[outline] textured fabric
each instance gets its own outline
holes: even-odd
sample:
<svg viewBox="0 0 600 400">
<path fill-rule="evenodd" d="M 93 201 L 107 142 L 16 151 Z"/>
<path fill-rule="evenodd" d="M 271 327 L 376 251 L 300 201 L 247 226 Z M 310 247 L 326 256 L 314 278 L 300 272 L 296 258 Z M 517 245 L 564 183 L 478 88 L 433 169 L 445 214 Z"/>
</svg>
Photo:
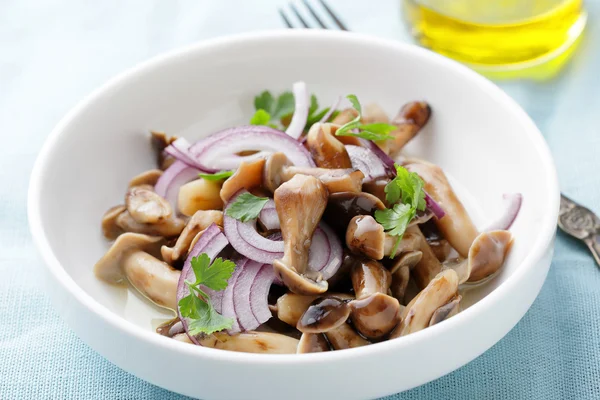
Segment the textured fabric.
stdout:
<svg viewBox="0 0 600 400">
<path fill-rule="evenodd" d="M 0 2 L 0 117 L 4 142 L 0 149 L 0 272 L 0 399 L 177 399 L 184 398 L 140 380 L 109 363 L 79 340 L 58 317 L 47 300 L 39 272 L 40 264 L 28 232 L 26 217 L 27 183 L 34 159 L 49 131 L 76 102 L 114 74 L 152 56 L 187 43 L 219 35 L 250 30 L 283 27 L 275 9 L 288 1 L 164 1 L 154 0 L 124 1 L 4 0 Z M 431 383 L 388 399 L 600 399 L 600 272 L 583 246 L 559 233 L 553 265 L 539 297 L 519 325 L 489 351 L 466 366 Z M 575 60 L 556 81 L 542 83 L 513 82 L 501 85 L 529 112 L 544 133 L 555 156 L 563 192 L 600 213 L 600 113 L 600 74 L 600 32 L 595 23 L 599 20 L 600 0 L 588 1 L 591 25 Z M 353 30 L 408 41 L 398 13 L 398 1 L 356 1 L 328 0 Z"/>
</svg>

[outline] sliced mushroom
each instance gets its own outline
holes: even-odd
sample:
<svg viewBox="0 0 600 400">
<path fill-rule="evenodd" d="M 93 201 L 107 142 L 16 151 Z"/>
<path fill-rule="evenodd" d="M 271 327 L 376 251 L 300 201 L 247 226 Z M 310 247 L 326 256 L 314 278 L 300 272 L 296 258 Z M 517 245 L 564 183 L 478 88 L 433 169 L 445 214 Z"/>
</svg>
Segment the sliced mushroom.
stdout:
<svg viewBox="0 0 600 400">
<path fill-rule="evenodd" d="M 496 273 L 502 266 L 512 244 L 512 236 L 510 232 L 503 230 L 484 232 L 476 237 L 469 251 L 467 259 L 460 259 L 450 260 L 444 263 L 444 268 L 455 270 L 459 277 L 459 283 L 472 282 L 478 282 Z"/>
<path fill-rule="evenodd" d="M 386 198 L 385 187 L 389 184 L 390 180 L 389 178 L 379 178 L 374 180 L 363 182 L 362 191 L 368 193 L 378 198 L 384 205 L 388 205 Z"/>
<path fill-rule="evenodd" d="M 287 293 L 277 299 L 277 317 L 282 321 L 295 328 L 304 313 L 313 302 L 321 296 L 317 295 L 301 295 L 293 293 Z M 343 300 L 349 300 L 354 298 L 354 297 L 344 293 L 328 293 L 323 295 L 326 297 L 334 297 Z"/>
<path fill-rule="evenodd" d="M 283 183 L 288 181 L 299 174 L 316 177 L 323 183 L 330 193 L 345 192 L 360 192 L 364 175 L 361 171 L 352 169 L 335 169 L 294 167 L 283 153 L 273 153 L 267 159 L 264 170 L 264 176 L 263 180 L 265 187 L 273 192 Z"/>
<path fill-rule="evenodd" d="M 358 334 L 350 325 L 346 323 L 333 330 L 327 332 L 325 335 L 330 344 L 333 349 L 338 350 L 360 347 L 371 344 L 371 343 Z"/>
<path fill-rule="evenodd" d="M 362 116 L 361 122 L 364 124 L 379 123 L 389 123 L 390 119 L 385 111 L 382 107 L 375 103 L 371 103 L 364 106 Z"/>
<path fill-rule="evenodd" d="M 395 138 L 378 144 L 383 147 L 386 152 L 393 158 L 397 156 L 400 151 L 410 140 L 414 138 L 430 118 L 431 112 L 429 105 L 425 102 L 410 102 L 403 106 L 397 116 L 390 122 L 398 128 L 390 134 Z"/>
<path fill-rule="evenodd" d="M 201 346 L 233 351 L 252 353 L 287 354 L 296 354 L 299 340 L 281 334 L 268 332 L 259 332 L 250 331 L 229 336 L 227 333 L 215 333 L 211 335 L 203 337 L 198 340 Z"/>
<path fill-rule="evenodd" d="M 200 210 L 195 213 L 188 222 L 178 238 L 173 248 L 165 246 L 161 246 L 161 254 L 164 261 L 172 265 L 177 261 L 187 255 L 192 243 L 198 234 L 214 223 L 219 226 L 223 227 L 223 212 L 215 210 Z"/>
<path fill-rule="evenodd" d="M 345 234 L 348 225 L 354 216 L 363 215 L 374 215 L 375 210 L 381 210 L 385 209 L 385 205 L 376 197 L 370 194 L 361 192 L 342 192 L 330 194 L 326 210 L 323 217 L 326 222 L 340 234 Z"/>
<path fill-rule="evenodd" d="M 433 252 L 419 228 L 420 227 L 414 226 L 407 229 L 407 233 L 411 234 L 418 238 L 418 244 L 417 249 L 423 253 L 420 261 L 419 261 L 412 271 L 412 275 L 418 287 L 421 289 L 425 288 L 434 277 L 440 272 L 443 267 Z"/>
<path fill-rule="evenodd" d="M 339 126 L 327 123 L 314 123 L 310 129 L 307 136 L 306 144 L 314 159 L 317 166 L 322 168 L 339 169 L 347 169 L 352 168 L 352 164 L 349 155 L 344 145 L 333 135 Z"/>
<path fill-rule="evenodd" d="M 368 215 L 354 217 L 348 225 L 346 233 L 346 244 L 350 250 L 355 254 L 362 254 L 375 260 L 380 260 L 385 256 L 391 255 L 394 250 L 396 254 L 419 249 L 421 239 L 408 231 L 404 234 L 400 243 L 396 247 L 397 237 L 391 236 L 384 232 L 383 226 L 376 222 L 372 216 Z"/>
<path fill-rule="evenodd" d="M 409 171 L 417 173 L 425 182 L 425 189 L 433 199 L 437 201 L 444 210 L 446 215 L 440 219 L 434 219 L 437 226 L 443 235 L 458 252 L 460 255 L 466 258 L 470 247 L 478 233 L 466 210 L 454 192 L 444 173 L 440 167 L 427 163 L 412 163 L 405 166 Z"/>
<path fill-rule="evenodd" d="M 437 309 L 433 314 L 431 319 L 429 323 L 429 327 L 430 326 L 434 325 L 455 315 L 460 311 L 460 302 L 463 296 L 457 295 L 451 301 Z"/>
<path fill-rule="evenodd" d="M 323 334 L 303 333 L 300 339 L 297 350 L 297 354 L 310 353 L 330 351 L 330 347 L 328 342 Z"/>
<path fill-rule="evenodd" d="M 155 224 L 167 220 L 172 214 L 172 209 L 169 202 L 154 192 L 153 188 L 148 185 L 130 187 L 126 194 L 125 201 L 128 212 L 135 221 L 142 224 Z"/>
<path fill-rule="evenodd" d="M 177 306 L 176 297 L 177 284 L 180 276 L 180 271 L 175 270 L 155 257 L 158 253 L 164 239 L 160 237 L 156 237 L 133 233 L 125 233 L 120 235 L 108 251 L 94 266 L 94 272 L 98 278 L 112 284 L 118 283 L 127 278 L 132 285 L 143 295 L 156 304 L 160 306 L 175 310 Z"/>
<path fill-rule="evenodd" d="M 336 117 L 332 120 L 332 124 L 339 125 L 343 125 L 351 121 L 357 117 L 358 115 L 358 111 L 353 108 L 347 108 L 345 109 L 340 111 Z"/>
<path fill-rule="evenodd" d="M 163 172 L 158 169 L 153 169 L 144 172 L 138 175 L 131 179 L 129 185 L 129 189 L 136 186 L 147 185 L 154 187 L 159 179 Z"/>
<path fill-rule="evenodd" d="M 304 175 L 296 175 L 289 181 L 281 185 L 274 193 L 275 207 L 281 223 L 281 232 L 284 243 L 284 257 L 273 262 L 274 271 L 291 291 L 300 294 L 318 294 L 327 291 L 328 285 L 322 278 L 321 274 L 308 272 L 308 258 L 313 234 L 325 209 L 328 195 L 327 190 L 321 181 L 313 177 Z"/>
<path fill-rule="evenodd" d="M 428 326 L 435 311 L 442 306 L 447 303 L 457 294 L 458 288 L 458 276 L 454 270 L 449 269 L 441 272 L 430 282 L 428 286 L 419 293 L 405 308 L 402 317 L 401 324 L 391 333 L 390 338 L 394 338 L 406 335 L 423 329 Z"/>
<path fill-rule="evenodd" d="M 392 295 L 402 304 L 404 304 L 404 299 L 410 278 L 410 272 L 420 261 L 422 257 L 422 251 L 412 251 L 403 254 L 395 259 L 390 272 L 392 275 L 392 282 L 390 288 Z"/>
<path fill-rule="evenodd" d="M 161 169 L 165 170 L 175 159 L 169 156 L 165 156 L 164 149 L 178 138 L 175 136 L 168 137 L 164 132 L 151 131 L 151 140 L 152 146 L 157 155 L 157 162 Z"/>
<path fill-rule="evenodd" d="M 242 162 L 234 174 L 224 182 L 220 191 L 220 196 L 223 202 L 227 202 L 234 194 L 243 189 L 249 190 L 261 186 L 262 182 L 262 177 L 265 160 L 261 158 L 253 161 L 245 162 L 247 161 Z"/>
<path fill-rule="evenodd" d="M 171 237 L 179 235 L 185 227 L 185 222 L 181 219 L 173 215 L 169 218 L 158 223 L 149 224 L 137 222 L 128 211 L 124 211 L 116 219 L 116 225 L 126 232 L 145 234 L 153 236 L 158 236 Z"/>
<path fill-rule="evenodd" d="M 219 210 L 223 208 L 223 201 L 220 196 L 221 185 L 222 185 L 221 181 L 211 181 L 201 178 L 185 184 L 180 187 L 178 197 L 178 208 L 181 213 L 187 216 L 192 216 L 196 211 L 203 210 Z"/>
<path fill-rule="evenodd" d="M 311 304 L 301 317 L 296 326 L 299 331 L 305 333 L 321 333 L 329 331 L 338 327 L 342 324 L 346 322 L 350 314 L 350 308 L 347 302 L 333 297 L 326 297 L 315 301 Z"/>
<path fill-rule="evenodd" d="M 118 237 L 124 231 L 117 225 L 116 221 L 119 215 L 126 211 L 126 207 L 121 205 L 110 208 L 104 215 L 101 222 L 102 230 L 104 235 L 107 239 L 112 240 Z"/>
<path fill-rule="evenodd" d="M 356 299 L 348 303 L 351 310 L 351 319 L 356 329 L 365 337 L 369 339 L 379 339 L 390 333 L 400 321 L 400 315 L 401 307 L 397 299 L 387 294 L 392 281 L 391 273 L 379 262 L 372 260 L 366 260 L 353 265 L 351 276 Z"/>
</svg>

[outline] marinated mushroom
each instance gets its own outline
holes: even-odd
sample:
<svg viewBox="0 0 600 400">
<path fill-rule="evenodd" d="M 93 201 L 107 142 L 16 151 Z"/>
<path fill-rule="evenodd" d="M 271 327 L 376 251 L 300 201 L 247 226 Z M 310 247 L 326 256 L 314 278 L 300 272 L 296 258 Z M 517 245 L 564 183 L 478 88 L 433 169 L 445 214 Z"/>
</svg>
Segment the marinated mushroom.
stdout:
<svg viewBox="0 0 600 400">
<path fill-rule="evenodd" d="M 187 216 L 192 216 L 196 211 L 203 210 L 222 210 L 224 204 L 220 194 L 222 183 L 221 181 L 212 181 L 201 178 L 192 181 L 181 186 L 179 190 L 178 201 L 178 208 L 181 213 Z"/>
<path fill-rule="evenodd" d="M 172 209 L 169 203 L 163 198 L 154 192 L 153 188 L 148 185 L 130 187 L 125 197 L 125 201 L 128 212 L 135 221 L 142 224 L 155 224 L 167 220 L 172 214 Z"/>
<path fill-rule="evenodd" d="M 230 335 L 222 333 L 216 333 L 202 337 L 198 339 L 200 345 L 204 347 L 250 353 L 288 354 L 296 354 L 299 342 L 298 340 L 282 334 L 267 332 L 259 332 L 249 331 L 234 335 Z"/>
<path fill-rule="evenodd" d="M 283 153 L 273 153 L 267 159 L 265 165 L 263 182 L 266 188 L 273 192 L 283 183 L 288 181 L 298 174 L 316 177 L 324 184 L 329 193 L 346 192 L 360 192 L 364 175 L 361 171 L 352 169 L 338 169 L 316 168 L 294 167 Z"/>
<path fill-rule="evenodd" d="M 401 307 L 397 299 L 387 294 L 392 281 L 391 273 L 380 263 L 374 260 L 365 260 L 355 264 L 350 272 L 356 299 L 349 302 L 352 321 L 357 331 L 368 339 L 379 339 L 390 333 L 400 321 L 400 315 Z"/>
<path fill-rule="evenodd" d="M 418 227 L 414 226 L 408 228 L 406 232 L 418 238 L 418 243 L 417 248 L 422 254 L 421 259 L 414 267 L 411 274 L 420 290 L 421 289 L 425 288 L 434 277 L 442 270 L 442 266 L 430 247 L 424 236 Z"/>
<path fill-rule="evenodd" d="M 457 295 L 451 301 L 444 305 L 438 308 L 433 314 L 428 326 L 434 325 L 455 315 L 459 312 L 460 308 L 460 302 L 463 296 Z"/>
<path fill-rule="evenodd" d="M 287 293 L 278 298 L 276 305 L 277 313 L 277 317 L 282 321 L 291 326 L 295 327 L 304 313 L 314 301 L 320 297 L 333 297 L 342 300 L 350 300 L 355 297 L 345 293 L 327 293 L 322 296 L 318 295 L 301 295 L 293 293 Z"/>
<path fill-rule="evenodd" d="M 300 294 L 318 294 L 326 292 L 328 287 L 327 281 L 322 280 L 322 275 L 307 270 L 308 264 L 309 249 L 312 241 L 312 236 L 325 209 L 328 195 L 327 190 L 321 181 L 311 176 L 297 175 L 279 187 L 274 194 L 276 210 L 280 220 L 282 237 L 284 242 L 284 255 L 282 259 L 278 259 L 273 262 L 273 267 L 276 274 L 291 291 Z"/>
<path fill-rule="evenodd" d="M 113 284 L 119 283 L 126 278 L 140 293 L 157 305 L 173 310 L 177 308 L 176 294 L 180 271 L 176 270 L 157 258 L 160 247 L 165 240 L 160 237 L 155 237 L 133 233 L 125 233 L 120 235 L 108 251 L 96 264 L 94 268 L 95 275 L 106 282 Z"/>
<path fill-rule="evenodd" d="M 425 183 L 425 189 L 434 200 L 444 209 L 445 215 L 443 218 L 434 220 L 438 228 L 443 235 L 462 257 L 467 257 L 469 249 L 478 233 L 466 210 L 454 192 L 444 173 L 440 167 L 427 163 L 412 163 L 406 166 L 409 171 L 417 173 L 421 177 Z"/>
<path fill-rule="evenodd" d="M 298 354 L 307 353 L 312 353 L 319 352 L 330 351 L 330 347 L 328 342 L 323 334 L 303 333 L 299 341 L 297 351 Z"/>
<path fill-rule="evenodd" d="M 363 113 L 361 121 L 363 124 L 380 123 L 389 123 L 390 119 L 385 111 L 382 107 L 375 103 L 369 103 L 363 107 Z"/>
<path fill-rule="evenodd" d="M 408 232 L 404 234 L 398 246 L 396 247 L 397 237 L 391 236 L 384 232 L 383 226 L 376 222 L 372 216 L 369 215 L 355 216 L 348 225 L 346 233 L 346 244 L 350 250 L 355 254 L 361 254 L 366 256 L 375 260 L 380 260 L 385 256 L 390 256 L 395 248 L 396 254 L 408 251 L 418 250 L 420 245 L 420 238 L 412 233 Z"/>
<path fill-rule="evenodd" d="M 105 214 L 102 219 L 102 223 L 101 223 L 103 234 L 107 239 L 112 240 L 118 237 L 123 232 L 122 228 L 118 226 L 116 222 L 119 215 L 126 211 L 126 207 L 121 205 L 110 208 Z"/>
<path fill-rule="evenodd" d="M 390 134 L 395 137 L 394 139 L 379 143 L 392 158 L 396 157 L 400 151 L 410 140 L 414 138 L 417 134 L 428 121 L 431 114 L 431 110 L 429 106 L 426 102 L 411 102 L 404 105 L 399 112 L 397 116 L 392 119 L 391 124 L 398 128 Z"/>
<path fill-rule="evenodd" d="M 185 226 L 185 221 L 173 215 L 169 218 L 156 223 L 141 223 L 135 220 L 127 210 L 117 216 L 115 221 L 117 226 L 125 232 L 139 233 L 154 236 L 173 237 L 179 235 L 183 230 Z"/>
<path fill-rule="evenodd" d="M 310 152 L 317 166 L 321 168 L 340 169 L 348 169 L 353 167 L 349 156 L 344 144 L 337 139 L 334 134 L 338 126 L 327 123 L 323 124 L 319 123 L 314 123 L 310 129 L 307 135 L 306 145 Z"/>
<path fill-rule="evenodd" d="M 350 308 L 347 302 L 334 297 L 325 297 L 313 302 L 302 315 L 296 326 L 299 331 L 305 333 L 321 333 L 329 331 L 338 327 L 342 324 L 346 322 L 350 314 Z"/>
<path fill-rule="evenodd" d="M 249 190 L 261 186 L 262 182 L 263 171 L 265 160 L 261 158 L 247 162 L 242 162 L 238 168 L 232 176 L 224 182 L 220 191 L 220 196 L 223 202 L 227 202 L 234 195 L 239 191 L 243 189 Z"/>
<path fill-rule="evenodd" d="M 158 169 L 153 169 L 144 172 L 136 176 L 130 180 L 129 186 L 130 188 L 143 185 L 155 186 L 158 180 L 163 172 Z"/>
<path fill-rule="evenodd" d="M 402 304 L 404 304 L 404 299 L 410 278 L 410 272 L 421 260 L 423 253 L 420 251 L 411 251 L 405 253 L 393 260 L 393 264 L 389 271 L 392 275 L 392 282 L 390 288 L 392 295 Z"/>
<path fill-rule="evenodd" d="M 352 348 L 360 347 L 371 344 L 370 342 L 358 334 L 349 324 L 346 323 L 341 325 L 335 329 L 329 331 L 324 334 L 331 346 L 335 350 L 340 350 Z"/>
<path fill-rule="evenodd" d="M 407 305 L 403 312 L 400 325 L 391 333 L 390 338 L 394 338 L 402 336 L 422 330 L 428 326 L 435 311 L 439 308 L 446 304 L 457 294 L 458 288 L 458 276 L 454 270 L 449 269 L 441 272 Z"/>
<path fill-rule="evenodd" d="M 389 184 L 390 180 L 389 178 L 380 178 L 373 180 L 364 182 L 362 187 L 363 193 L 365 192 L 370 194 L 378 198 L 385 206 L 389 205 L 386 198 L 385 187 Z"/>
<path fill-rule="evenodd" d="M 358 193 L 354 192 L 342 192 L 330 194 L 327 207 L 324 213 L 323 219 L 340 234 L 345 234 L 347 228 L 353 217 L 360 215 L 369 215 L 373 216 L 375 211 L 385 209 L 385 205 L 376 197 L 367 193 L 362 192 Z"/>
<path fill-rule="evenodd" d="M 181 233 L 173 247 L 163 246 L 161 248 L 161 254 L 164 261 L 172 265 L 180 259 L 186 256 L 198 234 L 214 223 L 222 227 L 223 225 L 223 212 L 215 210 L 199 210 L 192 216 Z"/>
<path fill-rule="evenodd" d="M 512 236 L 509 231 L 501 230 L 484 232 L 477 236 L 473 242 L 466 259 L 456 259 L 445 262 L 443 266 L 446 269 L 451 269 L 455 270 L 459 278 L 459 283 L 472 282 L 477 282 L 491 276 L 501 268 L 512 244 Z"/>
</svg>

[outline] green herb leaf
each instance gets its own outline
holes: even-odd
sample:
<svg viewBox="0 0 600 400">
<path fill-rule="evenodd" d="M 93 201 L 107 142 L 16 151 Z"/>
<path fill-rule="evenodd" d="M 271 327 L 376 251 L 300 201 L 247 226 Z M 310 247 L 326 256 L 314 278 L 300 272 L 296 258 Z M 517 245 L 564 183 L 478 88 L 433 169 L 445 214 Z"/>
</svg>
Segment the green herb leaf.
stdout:
<svg viewBox="0 0 600 400">
<path fill-rule="evenodd" d="M 226 210 L 226 215 L 227 215 L 243 222 L 245 222 L 257 218 L 262 209 L 269 199 L 265 197 L 259 197 L 255 196 L 250 193 L 243 193 L 237 197 L 235 201 L 228 206 Z"/>
<path fill-rule="evenodd" d="M 380 223 L 388 233 L 393 236 L 399 236 L 403 235 L 408 224 L 414 215 L 415 214 L 414 210 L 410 205 L 397 203 L 391 209 L 379 210 L 375 211 L 375 217 L 378 223 Z"/>
<path fill-rule="evenodd" d="M 252 125 L 266 125 L 270 122 L 271 117 L 269 113 L 263 109 L 258 109 L 252 117 L 250 121 L 251 126 Z"/>
<path fill-rule="evenodd" d="M 310 99 L 309 116 L 310 116 L 315 113 L 318 109 L 319 106 L 318 101 L 315 95 L 313 94 L 312 93 Z"/>
<path fill-rule="evenodd" d="M 396 126 L 383 123 L 361 124 L 362 110 L 360 103 L 355 95 L 351 94 L 346 97 L 351 103 L 353 107 L 357 110 L 358 114 L 356 118 L 340 127 L 336 132 L 336 136 L 353 136 L 362 138 L 367 140 L 378 141 L 394 138 L 389 133 L 396 129 Z"/>
<path fill-rule="evenodd" d="M 209 334 L 231 328 L 233 324 L 233 319 L 224 317 L 216 311 L 209 299 L 206 303 L 201 301 L 198 306 L 197 312 L 198 318 L 191 318 L 188 322 L 188 330 L 191 335 L 205 334 Z"/>
<path fill-rule="evenodd" d="M 220 171 L 212 174 L 204 173 L 198 173 L 199 177 L 209 181 L 217 181 L 226 179 L 232 176 L 234 172 L 235 171 Z"/>
<path fill-rule="evenodd" d="M 275 101 L 272 95 L 269 91 L 263 91 L 262 93 L 254 98 L 254 105 L 256 110 L 260 110 L 260 109 L 264 110 L 270 114 L 273 110 Z"/>
<path fill-rule="evenodd" d="M 290 92 L 284 92 L 279 96 L 272 112 L 270 112 L 273 120 L 278 120 L 293 113 L 295 109 L 295 102 L 293 94 Z"/>
<path fill-rule="evenodd" d="M 196 335 L 201 333 L 208 334 L 225 329 L 231 328 L 233 320 L 218 314 L 212 305 L 210 299 L 201 288 L 201 286 L 217 291 L 224 290 L 235 269 L 235 265 L 232 261 L 219 258 L 210 263 L 210 258 L 205 252 L 197 256 L 192 258 L 191 265 L 196 278 L 195 282 L 184 281 L 191 292 L 181 299 L 178 304 L 180 313 L 184 318 L 188 318 L 188 329 L 191 335 Z"/>
</svg>

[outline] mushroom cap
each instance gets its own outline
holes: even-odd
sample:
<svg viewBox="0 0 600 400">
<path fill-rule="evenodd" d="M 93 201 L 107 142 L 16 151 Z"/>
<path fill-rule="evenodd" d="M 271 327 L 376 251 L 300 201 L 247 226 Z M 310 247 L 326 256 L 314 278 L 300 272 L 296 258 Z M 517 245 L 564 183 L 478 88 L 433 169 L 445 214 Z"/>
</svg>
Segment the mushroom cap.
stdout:
<svg viewBox="0 0 600 400">
<path fill-rule="evenodd" d="M 149 224 L 137 222 L 128 211 L 120 213 L 116 219 L 116 223 L 123 231 L 128 232 L 144 234 L 154 236 L 158 236 L 171 237 L 179 235 L 185 226 L 185 222 L 181 219 L 172 215 L 169 218 L 156 223 Z"/>
<path fill-rule="evenodd" d="M 277 316 L 280 320 L 291 326 L 295 327 L 303 314 L 316 299 L 320 297 L 335 297 L 341 300 L 350 300 L 355 297 L 345 293 L 327 293 L 322 296 L 316 295 L 301 295 L 289 292 L 279 297 L 276 304 Z"/>
<path fill-rule="evenodd" d="M 368 215 L 360 215 L 351 219 L 346 231 L 346 244 L 350 251 L 356 254 L 362 254 L 375 260 L 380 260 L 385 256 L 384 252 L 386 235 L 383 226 L 376 222 L 372 216 Z"/>
<path fill-rule="evenodd" d="M 301 317 L 296 326 L 298 330 L 304 333 L 321 333 L 329 331 L 338 327 L 346 322 L 350 314 L 350 308 L 347 302 L 341 300 L 333 297 L 317 299 L 313 304 L 311 304 Z"/>
<path fill-rule="evenodd" d="M 129 188 L 144 185 L 148 185 L 154 187 L 159 179 L 162 175 L 163 171 L 156 169 L 153 169 L 140 173 L 130 180 L 129 184 Z"/>
<path fill-rule="evenodd" d="M 340 234 L 345 234 L 347 228 L 350 222 L 355 216 L 364 215 L 373 215 L 376 210 L 381 210 L 385 209 L 385 205 L 376 197 L 368 193 L 360 192 L 340 192 L 338 193 L 330 193 L 326 210 L 323 216 L 324 220 Z"/>
<path fill-rule="evenodd" d="M 310 353 L 327 351 L 331 351 L 329 344 L 327 340 L 323 334 L 303 333 L 299 341 L 297 350 L 297 354 Z"/>
<path fill-rule="evenodd" d="M 149 185 L 133 186 L 127 192 L 125 198 L 125 202 L 129 213 L 136 222 L 144 224 L 151 224 L 158 223 L 167 219 L 172 215 L 172 209 L 169 202 L 154 192 L 153 188 Z"/>
<path fill-rule="evenodd" d="M 460 295 L 456 295 L 451 301 L 444 305 L 440 307 L 434 312 L 428 326 L 434 325 L 455 315 L 460 311 L 460 302 L 463 296 Z"/>
<path fill-rule="evenodd" d="M 469 251 L 468 258 L 470 266 L 470 274 L 467 282 L 478 282 L 496 273 L 502 266 L 510 248 L 513 240 L 512 235 L 509 231 L 503 230 L 495 230 L 497 231 L 484 232 L 477 236 L 473 242 Z"/>
<path fill-rule="evenodd" d="M 271 154 L 266 160 L 263 169 L 263 184 L 269 191 L 274 192 L 284 182 L 282 176 L 283 168 L 293 165 L 290 160 L 286 157 L 284 153 L 277 152 Z"/>
<path fill-rule="evenodd" d="M 103 216 L 101 226 L 102 224 L 102 230 L 104 235 L 107 239 L 112 240 L 118 237 L 123 231 L 117 224 L 116 222 L 119 215 L 126 211 L 126 207 L 122 205 L 118 205 L 113 207 L 106 211 L 106 212 Z"/>
<path fill-rule="evenodd" d="M 94 272 L 97 277 L 102 280 L 109 283 L 118 283 L 125 279 L 125 275 L 122 266 L 122 262 L 127 255 L 132 251 L 143 251 L 152 255 L 157 256 L 160 252 L 160 248 L 164 241 L 163 237 L 149 236 L 144 234 L 132 233 L 124 233 L 118 237 L 111 247 L 99 261 L 94 265 Z"/>
<path fill-rule="evenodd" d="M 394 259 L 391 267 L 390 272 L 392 275 L 402 267 L 407 267 L 411 270 L 417 265 L 422 258 L 423 254 L 421 251 L 416 250 L 414 251 L 410 251 L 402 254 Z"/>
<path fill-rule="evenodd" d="M 311 126 L 307 135 L 306 144 L 317 166 L 323 168 L 351 168 L 352 164 L 344 144 L 337 139 L 334 135 L 335 130 L 337 130 L 337 126 L 329 123 L 316 123 Z"/>
<path fill-rule="evenodd" d="M 265 164 L 265 160 L 262 158 L 251 161 L 245 161 L 241 163 L 235 173 L 224 182 L 220 191 L 220 196 L 223 201 L 226 202 L 238 192 L 243 189 L 249 190 L 261 186 L 263 179 L 263 171 Z"/>
<path fill-rule="evenodd" d="M 351 311 L 351 318 L 355 327 L 362 335 L 368 339 L 380 339 L 387 335 L 397 326 L 400 321 L 401 306 L 398 300 L 395 298 L 383 293 L 375 293 L 365 298 L 351 301 L 349 304 Z"/>
<path fill-rule="evenodd" d="M 350 272 L 353 287 L 357 299 L 361 299 L 376 293 L 387 293 L 392 281 L 391 273 L 378 261 L 364 259 L 354 264 Z"/>
<path fill-rule="evenodd" d="M 296 270 L 291 268 L 281 260 L 274 260 L 273 265 L 274 271 L 275 273 L 285 285 L 289 289 L 296 294 L 307 295 L 311 295 L 325 293 L 328 289 L 328 281 L 322 280 L 317 275 L 314 280 L 313 278 L 303 274 L 299 274 Z"/>
<path fill-rule="evenodd" d="M 352 348 L 359 347 L 371 344 L 370 342 L 361 336 L 348 324 L 344 323 L 337 328 L 327 332 L 325 334 L 332 348 L 336 350 L 339 350 Z"/>
</svg>

